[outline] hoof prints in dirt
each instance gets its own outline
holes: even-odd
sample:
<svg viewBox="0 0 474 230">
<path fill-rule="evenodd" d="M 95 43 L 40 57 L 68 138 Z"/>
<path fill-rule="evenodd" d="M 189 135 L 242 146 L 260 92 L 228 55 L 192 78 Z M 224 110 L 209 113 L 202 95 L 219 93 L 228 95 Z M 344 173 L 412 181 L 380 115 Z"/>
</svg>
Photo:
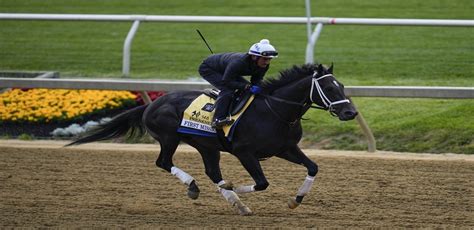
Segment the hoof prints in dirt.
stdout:
<svg viewBox="0 0 474 230">
<path fill-rule="evenodd" d="M 187 199 L 187 187 L 168 173 L 158 169 L 154 164 L 157 154 L 150 152 L 81 150 L 77 149 L 24 149 L 3 147 L 0 156 L 0 189 L 2 196 L 0 200 L 0 226 L 5 227 L 77 227 L 81 228 L 104 227 L 164 227 L 175 228 L 195 226 L 200 227 L 281 227 L 285 228 L 304 227 L 363 227 L 474 228 L 473 209 L 474 197 L 472 193 L 474 169 L 474 162 L 455 160 L 448 161 L 380 159 L 347 157 L 311 156 L 321 167 L 312 190 L 297 209 L 288 209 L 288 197 L 293 197 L 303 182 L 307 172 L 303 167 L 275 158 L 262 162 L 262 166 L 271 184 L 266 191 L 242 195 L 241 199 L 254 212 L 253 216 L 242 217 L 228 204 L 207 177 L 199 154 L 194 152 L 177 152 L 174 163 L 188 172 L 198 181 L 201 192 L 198 200 Z M 224 178 L 238 185 L 246 185 L 254 183 L 234 156 L 223 154 L 221 161 Z"/>
</svg>

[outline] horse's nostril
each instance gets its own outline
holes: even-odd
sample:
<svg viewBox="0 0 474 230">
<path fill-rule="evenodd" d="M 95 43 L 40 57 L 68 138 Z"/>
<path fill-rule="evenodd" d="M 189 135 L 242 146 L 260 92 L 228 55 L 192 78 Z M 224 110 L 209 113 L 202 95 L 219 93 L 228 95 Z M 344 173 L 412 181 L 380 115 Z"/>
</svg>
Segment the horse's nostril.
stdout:
<svg viewBox="0 0 474 230">
<path fill-rule="evenodd" d="M 358 114 L 356 111 L 345 111 L 344 114 L 345 116 L 353 118 L 354 117 Z"/>
</svg>

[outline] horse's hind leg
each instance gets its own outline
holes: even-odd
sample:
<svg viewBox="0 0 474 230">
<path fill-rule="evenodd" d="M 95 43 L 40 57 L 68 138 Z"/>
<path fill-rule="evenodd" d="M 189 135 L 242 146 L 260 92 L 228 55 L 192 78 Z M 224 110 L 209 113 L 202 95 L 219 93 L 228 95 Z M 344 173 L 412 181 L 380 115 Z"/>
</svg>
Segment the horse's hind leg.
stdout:
<svg viewBox="0 0 474 230">
<path fill-rule="evenodd" d="M 180 136 L 176 132 L 180 122 L 180 118 L 176 111 L 178 110 L 175 106 L 168 104 L 164 101 L 159 101 L 159 103 L 154 103 L 149 107 L 147 109 L 144 114 L 143 120 L 148 133 L 156 140 L 160 143 L 161 148 L 159 156 L 156 162 L 157 166 L 169 172 L 176 177 L 182 182 L 188 186 L 188 196 L 193 199 L 197 199 L 199 194 L 199 189 L 194 178 L 190 175 L 173 164 L 173 156 L 181 140 Z"/>
<path fill-rule="evenodd" d="M 173 175 L 177 177 L 180 181 L 188 186 L 188 196 L 192 199 L 197 199 L 199 195 L 200 191 L 194 178 L 190 175 L 181 169 L 177 167 L 173 164 L 173 156 L 180 142 L 180 139 L 178 135 L 173 133 L 174 132 L 164 133 L 162 132 L 158 134 L 154 132 L 147 127 L 150 135 L 160 143 L 161 148 L 160 153 L 156 161 L 157 167 L 161 168 L 169 172 Z"/>
<path fill-rule="evenodd" d="M 240 215 L 253 215 L 252 211 L 242 202 L 238 196 L 232 189 L 232 185 L 225 182 L 222 178 L 219 162 L 220 162 L 220 152 L 217 150 L 207 148 L 195 143 L 189 143 L 198 150 L 202 157 L 205 167 L 205 172 L 208 177 L 217 185 L 218 190 L 223 196 L 232 206 L 236 208 Z"/>
<path fill-rule="evenodd" d="M 198 187 L 195 179 L 190 175 L 181 169 L 174 165 L 172 159 L 175 152 L 179 144 L 180 140 L 176 135 L 176 137 L 160 138 L 161 151 L 157 160 L 156 161 L 156 165 L 161 168 L 169 172 L 173 175 L 177 177 L 180 181 L 188 186 L 188 190 L 187 195 L 192 199 L 198 199 L 200 191 Z"/>
<path fill-rule="evenodd" d="M 216 150 L 212 150 L 201 146 L 197 144 L 194 144 L 190 143 L 191 145 L 197 149 L 201 156 L 205 167 L 205 172 L 208 177 L 213 181 L 213 183 L 217 184 L 223 180 L 222 177 L 219 164 L 220 160 L 220 152 Z"/>
</svg>

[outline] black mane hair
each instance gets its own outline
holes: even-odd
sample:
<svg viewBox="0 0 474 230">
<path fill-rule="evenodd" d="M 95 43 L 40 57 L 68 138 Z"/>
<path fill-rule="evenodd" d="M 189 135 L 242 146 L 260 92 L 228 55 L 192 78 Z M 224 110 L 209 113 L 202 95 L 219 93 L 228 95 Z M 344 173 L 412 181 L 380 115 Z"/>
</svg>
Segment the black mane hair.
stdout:
<svg viewBox="0 0 474 230">
<path fill-rule="evenodd" d="M 313 74 L 317 69 L 318 68 L 318 64 L 305 64 L 301 66 L 297 66 L 295 65 L 292 67 L 279 72 L 280 73 L 279 77 L 273 79 L 269 79 L 264 81 L 261 86 L 264 91 L 268 93 L 270 93 L 277 89 L 308 76 Z"/>
</svg>

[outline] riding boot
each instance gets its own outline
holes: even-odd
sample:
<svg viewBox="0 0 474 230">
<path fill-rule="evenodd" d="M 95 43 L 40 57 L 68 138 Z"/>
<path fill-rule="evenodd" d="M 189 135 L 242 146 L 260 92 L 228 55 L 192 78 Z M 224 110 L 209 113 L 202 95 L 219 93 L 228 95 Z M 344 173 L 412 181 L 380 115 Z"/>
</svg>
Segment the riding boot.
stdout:
<svg viewBox="0 0 474 230">
<path fill-rule="evenodd" d="M 233 123 L 233 119 L 232 121 L 229 116 L 228 118 L 227 115 L 232 98 L 232 94 L 228 94 L 224 95 L 220 95 L 215 104 L 215 110 L 212 124 L 210 125 L 214 128 L 219 129 L 226 125 L 229 125 Z"/>
</svg>

